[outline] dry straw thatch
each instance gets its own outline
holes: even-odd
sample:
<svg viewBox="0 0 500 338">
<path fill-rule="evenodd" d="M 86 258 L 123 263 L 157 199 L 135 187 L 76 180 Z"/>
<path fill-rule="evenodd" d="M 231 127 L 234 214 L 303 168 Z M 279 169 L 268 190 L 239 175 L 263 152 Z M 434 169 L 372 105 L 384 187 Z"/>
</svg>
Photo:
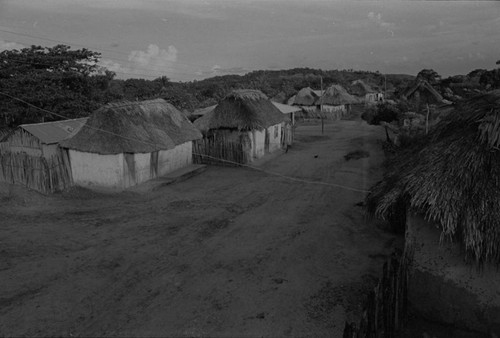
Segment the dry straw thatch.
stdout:
<svg viewBox="0 0 500 338">
<path fill-rule="evenodd" d="M 257 90 L 235 90 L 226 96 L 214 109 L 195 121 L 195 126 L 202 131 L 207 131 L 213 129 L 229 129 L 244 130 L 263 129 L 284 121 L 287 119 L 272 103 L 265 94 Z"/>
<path fill-rule="evenodd" d="M 373 215 L 391 218 L 405 212 L 408 207 L 412 210 L 424 214 L 427 220 L 438 223 L 444 236 L 460 240 L 466 252 L 466 257 L 479 263 L 490 262 L 500 263 L 500 89 L 463 102 L 444 120 L 440 122 L 429 136 L 396 156 L 383 181 L 375 186 L 367 199 L 368 212 Z"/>
<path fill-rule="evenodd" d="M 369 85 L 365 82 L 363 80 L 359 79 L 352 82 L 350 88 L 350 92 L 355 95 L 363 97 L 367 94 L 370 93 L 376 93 L 376 91 Z"/>
<path fill-rule="evenodd" d="M 307 88 L 302 88 L 296 95 L 293 104 L 297 105 L 308 106 L 312 106 L 316 105 L 318 100 L 320 96 L 316 94 L 316 92 L 309 87 L 305 87 Z"/>
<path fill-rule="evenodd" d="M 324 105 L 330 105 L 334 106 L 358 103 L 358 99 L 348 93 L 342 86 L 338 85 L 331 85 L 325 92 L 320 99 L 320 103 Z"/>
<path fill-rule="evenodd" d="M 147 153 L 155 151 L 172 149 L 177 145 L 190 141 L 201 138 L 201 134 L 185 116 L 173 106 L 162 99 L 146 100 L 148 101 L 114 103 L 106 105 L 94 112 L 89 118 L 86 125 L 73 137 L 60 143 L 62 147 L 81 151 L 102 154 L 135 153 Z"/>
<path fill-rule="evenodd" d="M 440 103 L 443 101 L 443 97 L 432 86 L 428 81 L 420 79 L 417 79 L 414 84 L 410 87 L 406 91 L 402 96 L 406 99 L 410 99 L 417 91 L 421 93 L 424 92 L 430 93 L 429 94 L 432 99 L 434 103 Z"/>
</svg>

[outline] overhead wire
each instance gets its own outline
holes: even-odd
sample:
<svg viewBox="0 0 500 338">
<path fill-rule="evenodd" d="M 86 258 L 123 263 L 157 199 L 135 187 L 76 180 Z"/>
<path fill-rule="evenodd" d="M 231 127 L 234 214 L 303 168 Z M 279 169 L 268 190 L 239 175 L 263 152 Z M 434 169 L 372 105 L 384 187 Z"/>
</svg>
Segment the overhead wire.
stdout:
<svg viewBox="0 0 500 338">
<path fill-rule="evenodd" d="M 204 154 L 193 152 L 194 155 L 200 156 L 235 165 L 245 167 L 271 175 L 283 178 L 289 180 L 307 184 L 320 185 L 338 188 L 355 192 L 365 193 L 369 193 L 369 190 L 360 189 L 338 184 L 328 182 L 314 181 L 302 179 L 270 171 L 254 166 L 248 164 L 244 164 Z M 83 127 L 86 127 L 92 129 L 125 139 L 149 145 L 153 146 L 157 148 L 158 144 L 153 143 L 135 138 L 131 138 L 106 130 L 87 125 L 85 122 L 81 122 Z M 26 101 L 3 92 L 0 92 L 0 94 L 11 98 L 47 113 L 60 117 L 69 121 L 71 118 L 48 110 L 34 105 Z M 124 104 L 123 106 L 133 105 L 137 103 L 130 103 L 128 104 Z M 112 107 L 121 107 L 120 105 Z"/>
<path fill-rule="evenodd" d="M 15 35 L 23 36 L 28 37 L 35 39 L 44 40 L 61 44 L 72 46 L 72 45 L 82 47 L 89 50 L 91 49 L 97 51 L 102 51 L 119 54 L 128 56 L 131 54 L 123 52 L 114 50 L 105 49 L 98 47 L 94 47 L 76 43 L 72 42 L 71 43 L 66 41 L 42 37 L 25 33 L 21 33 L 7 30 L 0 28 L 0 32 L 9 33 Z M 174 61 L 178 64 L 195 67 L 205 68 L 206 66 L 196 64 Z M 125 61 L 129 62 L 129 60 L 125 60 L 111 57 L 105 57 L 107 58 L 120 61 Z"/>
<path fill-rule="evenodd" d="M 176 71 L 165 71 L 164 73 L 157 70 L 149 69 L 144 69 L 142 70 L 151 71 L 157 71 L 160 73 L 157 75 L 146 74 L 140 73 L 136 73 L 120 71 L 113 71 L 114 73 L 141 76 L 153 78 L 155 79 L 161 77 L 163 73 L 164 74 L 171 74 L 169 73 L 180 75 L 197 75 L 199 74 L 192 73 L 188 73 Z M 10 56 L 9 61 L 10 61 L 22 64 L 33 65 L 47 66 L 48 67 L 54 66 L 54 64 L 41 62 L 36 62 L 25 60 L 18 59 L 11 57 Z"/>
</svg>

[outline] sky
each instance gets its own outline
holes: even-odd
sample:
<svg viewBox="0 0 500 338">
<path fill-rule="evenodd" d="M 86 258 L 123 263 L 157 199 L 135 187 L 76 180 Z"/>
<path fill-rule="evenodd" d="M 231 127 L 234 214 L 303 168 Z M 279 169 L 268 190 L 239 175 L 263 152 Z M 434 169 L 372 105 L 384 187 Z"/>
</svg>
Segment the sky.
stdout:
<svg viewBox="0 0 500 338">
<path fill-rule="evenodd" d="M 500 3 L 493 1 L 431 1 L 409 0 L 405 1 L 265 0 L 254 1 L 244 0 L 0 0 L 0 50 L 23 48 L 32 45 L 53 46 L 59 43 L 67 44 L 76 49 L 85 48 L 102 53 L 100 64 L 116 72 L 118 78 L 140 78 L 153 79 L 164 75 L 175 81 L 190 81 L 218 75 L 239 74 L 261 69 L 272 70 L 304 67 L 324 69 L 348 69 L 410 74 L 414 75 L 424 68 L 432 68 L 444 77 L 466 73 L 479 68 L 492 69 L 500 58 Z"/>
</svg>

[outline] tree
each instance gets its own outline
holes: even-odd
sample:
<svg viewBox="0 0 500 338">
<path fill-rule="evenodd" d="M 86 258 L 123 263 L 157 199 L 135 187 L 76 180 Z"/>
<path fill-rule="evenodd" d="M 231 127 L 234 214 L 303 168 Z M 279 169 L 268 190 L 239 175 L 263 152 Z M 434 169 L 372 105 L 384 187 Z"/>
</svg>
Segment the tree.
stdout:
<svg viewBox="0 0 500 338">
<path fill-rule="evenodd" d="M 425 80 L 431 84 L 432 85 L 436 84 L 441 80 L 441 76 L 435 71 L 432 69 L 422 69 L 417 75 L 417 79 L 420 79 Z"/>
<path fill-rule="evenodd" d="M 5 93 L 0 101 L 0 124 L 4 124 L 8 127 L 13 127 L 22 123 L 31 123 L 49 120 L 57 120 L 61 118 L 33 107 L 34 106 L 69 117 L 78 117 L 87 115 L 98 106 L 101 96 L 97 94 L 107 88 L 110 80 L 114 77 L 114 73 L 110 72 L 100 73 L 98 63 L 101 54 L 86 49 L 72 50 L 70 46 L 62 45 L 51 47 L 33 46 L 19 50 L 7 50 L 0 53 L 0 92 Z"/>
<path fill-rule="evenodd" d="M 371 125 L 379 125 L 383 122 L 390 123 L 398 120 L 401 112 L 401 107 L 385 102 L 371 107 L 365 110 L 365 111 L 361 116 L 361 118 Z M 386 135 L 386 141 L 391 142 L 389 135 L 387 126 L 384 126 Z"/>
</svg>

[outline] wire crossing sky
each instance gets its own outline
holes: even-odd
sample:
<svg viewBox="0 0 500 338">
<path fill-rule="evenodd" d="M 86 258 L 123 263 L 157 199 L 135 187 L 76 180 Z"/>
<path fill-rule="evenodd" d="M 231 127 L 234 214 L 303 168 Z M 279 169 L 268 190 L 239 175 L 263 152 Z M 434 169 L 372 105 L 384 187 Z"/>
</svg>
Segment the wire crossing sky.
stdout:
<svg viewBox="0 0 500 338">
<path fill-rule="evenodd" d="M 481 68 L 492 69 L 500 56 L 497 46 L 500 41 L 500 5 L 495 1 L 353 1 L 237 0 L 233 1 L 191 0 L 36 0 L 0 0 L 0 50 L 25 47 L 33 44 L 49 46 L 65 42 L 77 48 L 85 47 L 102 53 L 102 64 L 123 78 L 133 77 L 154 78 L 165 75 L 176 81 L 187 81 L 225 74 L 243 74 L 253 70 L 304 67 L 327 69 L 349 69 L 414 74 L 425 68 L 433 68 L 443 76 L 466 74 L 475 69 Z"/>
</svg>

